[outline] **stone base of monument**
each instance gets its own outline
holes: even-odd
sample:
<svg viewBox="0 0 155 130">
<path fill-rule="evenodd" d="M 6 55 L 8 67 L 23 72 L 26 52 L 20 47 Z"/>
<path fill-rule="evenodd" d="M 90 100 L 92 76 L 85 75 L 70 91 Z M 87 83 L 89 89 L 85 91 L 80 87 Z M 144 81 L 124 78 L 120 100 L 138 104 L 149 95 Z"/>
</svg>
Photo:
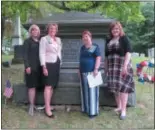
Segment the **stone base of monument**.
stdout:
<svg viewBox="0 0 155 130">
<path fill-rule="evenodd" d="M 68 87 L 64 85 L 66 84 L 60 84 L 59 87 L 58 87 L 54 90 L 54 94 L 52 99 L 51 104 L 56 105 L 79 105 L 81 104 L 80 95 L 80 91 L 79 84 L 74 84 L 74 87 Z M 13 99 L 15 102 L 20 104 L 24 103 L 28 103 L 28 96 L 27 92 L 28 90 L 24 83 L 19 84 L 13 85 L 14 92 Z M 101 86 L 100 89 L 100 105 L 103 106 L 116 106 L 115 99 L 113 94 L 109 93 L 106 87 Z M 36 104 L 40 105 L 44 105 L 43 91 L 38 91 L 36 95 Z M 133 94 L 129 94 L 128 102 L 127 105 L 130 106 L 135 106 L 136 102 L 136 97 L 135 93 L 131 93 Z"/>
<path fill-rule="evenodd" d="M 22 58 L 13 58 L 12 60 L 12 64 L 23 64 L 24 62 Z"/>
<path fill-rule="evenodd" d="M 23 45 L 15 45 L 14 48 L 14 58 L 12 60 L 12 64 L 23 64 L 24 63 L 23 58 Z"/>
</svg>

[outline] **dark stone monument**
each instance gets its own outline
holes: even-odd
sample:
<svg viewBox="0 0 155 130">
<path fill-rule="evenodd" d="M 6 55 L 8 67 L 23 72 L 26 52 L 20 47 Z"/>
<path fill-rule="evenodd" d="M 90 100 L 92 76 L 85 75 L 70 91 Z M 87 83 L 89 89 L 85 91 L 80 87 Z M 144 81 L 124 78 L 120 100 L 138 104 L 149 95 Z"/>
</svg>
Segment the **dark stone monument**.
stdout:
<svg viewBox="0 0 155 130">
<path fill-rule="evenodd" d="M 14 58 L 12 60 L 13 65 L 14 64 L 23 63 L 23 56 L 22 52 L 23 54 L 23 49 L 21 48 L 23 48 L 22 44 L 21 31 L 20 16 L 19 10 L 17 10 L 14 29 L 14 33 L 12 37 L 12 44 L 14 47 Z"/>
<path fill-rule="evenodd" d="M 52 104 L 63 105 L 79 105 L 81 104 L 80 99 L 80 82 L 78 77 L 79 57 L 79 52 L 80 48 L 82 45 L 82 32 L 86 29 L 90 30 L 92 33 L 93 39 L 93 43 L 95 43 L 99 45 L 101 51 L 102 57 L 102 63 L 101 68 L 103 79 L 105 79 L 104 73 L 103 62 L 105 54 L 104 50 L 105 44 L 105 38 L 108 33 L 108 28 L 110 23 L 115 20 L 104 18 L 104 17 L 97 14 L 91 14 L 80 12 L 67 12 L 69 13 L 52 14 L 52 16 L 41 20 L 34 22 L 36 24 L 40 27 L 41 31 L 41 35 L 44 36 L 46 33 L 46 25 L 50 22 L 58 23 L 59 25 L 59 31 L 58 36 L 62 38 L 61 39 L 63 43 L 62 58 L 62 64 L 60 72 L 60 78 L 58 87 L 55 89 L 52 101 Z M 103 87 L 102 85 L 100 88 L 100 105 L 115 106 L 115 102 L 114 97 L 112 94 L 107 91 L 106 82 L 105 80 Z M 17 102 L 28 102 L 27 93 L 27 89 L 24 84 L 19 84 L 21 85 L 14 85 L 14 100 Z M 37 97 L 36 103 L 39 104 L 44 104 L 43 93 L 44 92 L 38 92 Z M 130 106 L 134 106 L 135 104 L 135 93 L 129 95 L 128 105 Z M 28 24 L 24 24 L 24 26 L 28 31 L 28 29 L 32 23 L 26 23 Z"/>
<path fill-rule="evenodd" d="M 19 64 L 23 63 L 23 45 L 15 45 L 14 48 L 14 58 L 12 60 L 12 64 Z"/>
</svg>

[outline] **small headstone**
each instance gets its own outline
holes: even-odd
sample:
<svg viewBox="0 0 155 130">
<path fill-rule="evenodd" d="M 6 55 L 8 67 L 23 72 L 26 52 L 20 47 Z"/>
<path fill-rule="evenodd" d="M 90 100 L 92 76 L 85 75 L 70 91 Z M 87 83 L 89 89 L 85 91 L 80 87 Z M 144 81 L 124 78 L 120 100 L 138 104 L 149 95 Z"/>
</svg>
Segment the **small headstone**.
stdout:
<svg viewBox="0 0 155 130">
<path fill-rule="evenodd" d="M 14 57 L 12 61 L 13 64 L 19 64 L 23 63 L 23 45 L 15 45 L 14 48 Z"/>
<path fill-rule="evenodd" d="M 150 58 L 154 58 L 155 48 L 152 48 L 148 49 L 148 57 Z"/>
<path fill-rule="evenodd" d="M 6 62 L 2 62 L 3 67 L 11 67 L 11 61 L 4 61 Z"/>
<path fill-rule="evenodd" d="M 139 57 L 139 53 L 133 52 L 132 55 L 132 57 Z"/>
<path fill-rule="evenodd" d="M 142 53 L 141 52 L 140 57 L 145 57 L 145 55 L 146 54 Z"/>
</svg>

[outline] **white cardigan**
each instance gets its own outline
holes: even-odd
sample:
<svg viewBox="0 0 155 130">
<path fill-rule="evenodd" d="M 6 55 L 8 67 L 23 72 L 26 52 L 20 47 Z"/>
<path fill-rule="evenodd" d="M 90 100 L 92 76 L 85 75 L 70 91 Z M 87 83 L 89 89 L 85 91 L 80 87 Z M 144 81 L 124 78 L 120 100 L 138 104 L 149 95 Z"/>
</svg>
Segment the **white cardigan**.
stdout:
<svg viewBox="0 0 155 130">
<path fill-rule="evenodd" d="M 57 57 L 61 58 L 60 59 L 61 62 L 62 53 L 61 55 L 62 45 L 62 43 L 60 38 L 58 37 L 56 37 L 56 41 L 54 41 L 52 37 L 48 35 L 47 35 L 43 37 L 42 37 L 40 41 L 39 52 L 40 62 L 42 66 L 45 66 L 47 62 L 48 63 L 55 63 L 57 61 Z"/>
</svg>

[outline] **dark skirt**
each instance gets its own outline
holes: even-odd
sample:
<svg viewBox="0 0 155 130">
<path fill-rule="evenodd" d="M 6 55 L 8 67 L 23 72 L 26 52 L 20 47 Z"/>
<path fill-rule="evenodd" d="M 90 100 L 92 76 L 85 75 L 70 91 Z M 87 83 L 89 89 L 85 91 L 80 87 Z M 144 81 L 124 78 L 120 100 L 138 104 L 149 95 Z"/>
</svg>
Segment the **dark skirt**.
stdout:
<svg viewBox="0 0 155 130">
<path fill-rule="evenodd" d="M 53 63 L 46 63 L 46 65 L 48 72 L 48 76 L 43 76 L 44 84 L 46 86 L 50 86 L 54 88 L 56 88 L 59 80 L 60 65 L 60 60 L 58 57 L 57 62 Z"/>
<path fill-rule="evenodd" d="M 125 93 L 130 93 L 134 92 L 135 89 L 134 88 L 135 86 L 133 76 L 134 75 L 133 72 L 131 61 L 130 62 L 127 67 L 127 72 L 128 72 L 126 76 L 124 78 L 121 74 L 123 67 L 125 59 L 125 57 L 122 57 L 116 54 L 112 54 L 114 55 L 109 55 L 108 58 L 108 86 L 111 92 L 116 93 L 120 92 Z"/>
<path fill-rule="evenodd" d="M 38 88 L 38 89 L 42 87 L 43 87 L 42 80 L 42 67 L 41 66 L 39 67 L 35 70 L 31 70 L 31 73 L 29 74 L 28 75 L 25 71 L 25 82 L 27 87 L 30 88 Z"/>
</svg>

